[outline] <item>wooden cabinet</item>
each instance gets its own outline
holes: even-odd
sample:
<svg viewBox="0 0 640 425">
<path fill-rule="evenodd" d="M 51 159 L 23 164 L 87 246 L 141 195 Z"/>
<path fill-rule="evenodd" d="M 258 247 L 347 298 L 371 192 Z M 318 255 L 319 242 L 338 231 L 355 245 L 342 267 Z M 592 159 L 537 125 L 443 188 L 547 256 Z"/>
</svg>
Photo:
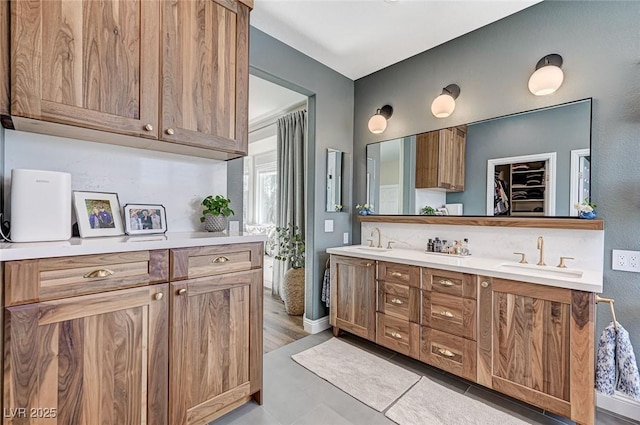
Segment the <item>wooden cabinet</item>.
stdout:
<svg viewBox="0 0 640 425">
<path fill-rule="evenodd" d="M 466 135 L 467 129 L 466 125 L 416 135 L 416 188 L 426 188 L 443 189 L 449 192 L 457 192 L 464 191 L 465 171 Z"/>
<path fill-rule="evenodd" d="M 229 160 L 247 154 L 248 141 L 249 12 L 253 2 L 249 0 L 145 0 L 115 0 L 105 3 L 92 0 L 11 1 L 11 113 L 16 128 L 25 130 L 109 143 Z M 0 0 L 0 23 L 2 23 L 5 2 Z M 5 97 L 0 87 L 0 114 Z M 5 62 L 0 58 L 0 73 Z M 0 48 L 4 40 L 0 34 Z"/>
<path fill-rule="evenodd" d="M 11 307 L 5 309 L 4 364 L 4 384 L 3 399 L 5 412 L 19 412 L 15 409 L 25 408 L 25 414 L 5 415 L 3 425 L 54 423 L 69 425 L 93 424 L 144 425 L 167 424 L 167 330 L 168 284 L 142 287 Z"/>
<path fill-rule="evenodd" d="M 260 401 L 262 381 L 261 365 L 262 361 L 262 273 L 260 269 L 222 275 L 192 279 L 171 284 L 170 359 L 170 381 L 169 412 L 171 425 L 205 424 L 250 400 L 252 396 Z"/>
<path fill-rule="evenodd" d="M 10 28 L 9 24 L 10 8 L 9 0 L 0 0 L 0 115 L 9 114 L 10 110 L 9 94 L 10 90 L 9 85 L 10 78 L 9 65 L 9 56 L 10 48 L 9 50 Z"/>
<path fill-rule="evenodd" d="M 157 138 L 159 70 L 160 2 L 156 0 L 141 1 L 129 0 L 116 0 L 106 3 L 89 0 L 72 1 L 64 0 L 43 0 L 39 1 L 11 1 L 11 115 L 142 137 Z"/>
<path fill-rule="evenodd" d="M 334 333 L 336 336 L 341 328 L 354 334 L 375 342 L 376 336 L 375 315 L 376 305 L 375 261 L 331 255 L 331 280 L 330 324 L 334 327 Z"/>
<path fill-rule="evenodd" d="M 262 378 L 262 320 L 263 312 L 262 267 L 263 245 L 259 243 L 240 244 L 176 249 L 171 250 L 171 316 L 170 325 L 169 424 L 174 425 L 206 424 L 253 398 L 261 404 Z"/>
<path fill-rule="evenodd" d="M 240 2 L 233 0 L 208 0 L 204 1 L 163 1 L 162 118 L 161 140 L 245 155 L 248 147 L 248 76 L 249 56 L 248 47 L 249 25 L 249 8 Z"/>
<path fill-rule="evenodd" d="M 584 424 L 593 424 L 595 412 L 594 387 L 594 299 L 591 293 L 494 278 L 480 277 L 479 301 L 478 382 L 503 393 Z"/>
</svg>

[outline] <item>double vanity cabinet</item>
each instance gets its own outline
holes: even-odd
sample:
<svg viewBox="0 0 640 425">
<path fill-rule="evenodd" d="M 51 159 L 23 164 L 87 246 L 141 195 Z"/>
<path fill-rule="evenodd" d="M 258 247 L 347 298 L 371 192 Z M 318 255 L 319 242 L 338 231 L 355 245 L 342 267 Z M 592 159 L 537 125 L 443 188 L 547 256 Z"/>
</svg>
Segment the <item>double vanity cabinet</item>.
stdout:
<svg viewBox="0 0 640 425">
<path fill-rule="evenodd" d="M 3 424 L 31 424 L 204 425 L 253 398 L 261 404 L 262 376 L 262 242 L 161 249 L 8 261 L 3 263 L 3 343 L 4 349 Z"/>
<path fill-rule="evenodd" d="M 581 424 L 593 424 L 595 412 L 594 389 L 594 293 L 490 276 L 403 263 L 401 258 L 381 260 L 374 255 L 357 254 L 350 248 L 331 248 L 331 306 L 330 321 L 336 336 L 343 330 L 476 383 L 571 419 Z"/>
</svg>

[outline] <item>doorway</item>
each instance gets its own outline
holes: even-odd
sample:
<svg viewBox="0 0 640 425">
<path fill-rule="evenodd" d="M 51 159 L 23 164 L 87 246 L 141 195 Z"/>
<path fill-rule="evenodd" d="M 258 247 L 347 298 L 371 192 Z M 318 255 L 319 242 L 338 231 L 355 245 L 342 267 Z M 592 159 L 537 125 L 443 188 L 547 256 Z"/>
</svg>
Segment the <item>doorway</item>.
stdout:
<svg viewBox="0 0 640 425">
<path fill-rule="evenodd" d="M 303 328 L 303 316 L 291 316 L 287 314 L 281 297 L 272 295 L 274 266 L 278 266 L 279 260 L 275 259 L 277 248 L 276 229 L 279 210 L 278 163 L 278 150 L 277 121 L 282 117 L 307 108 L 307 96 L 301 94 L 260 77 L 250 74 L 249 83 L 249 139 L 248 156 L 243 159 L 243 214 L 244 232 L 251 234 L 266 234 L 268 239 L 265 244 L 264 269 L 264 307 L 263 352 L 267 353 L 307 335 Z"/>
</svg>

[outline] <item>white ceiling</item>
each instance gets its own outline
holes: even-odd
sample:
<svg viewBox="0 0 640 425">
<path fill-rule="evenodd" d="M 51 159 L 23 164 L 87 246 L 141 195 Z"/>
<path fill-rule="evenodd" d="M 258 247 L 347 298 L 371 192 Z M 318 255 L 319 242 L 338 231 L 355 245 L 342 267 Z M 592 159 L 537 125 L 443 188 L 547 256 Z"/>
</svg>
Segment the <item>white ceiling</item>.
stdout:
<svg viewBox="0 0 640 425">
<path fill-rule="evenodd" d="M 266 119 L 272 118 L 277 115 L 281 115 L 285 113 L 294 106 L 306 101 L 307 97 L 303 95 L 250 74 L 249 81 L 249 125 L 255 124 Z"/>
<path fill-rule="evenodd" d="M 463 0 L 459 1 L 405 0 L 392 1 L 382 0 L 255 0 L 255 6 L 251 14 L 251 25 L 311 57 L 353 80 L 367 75 L 519 11 L 542 0 Z"/>
</svg>

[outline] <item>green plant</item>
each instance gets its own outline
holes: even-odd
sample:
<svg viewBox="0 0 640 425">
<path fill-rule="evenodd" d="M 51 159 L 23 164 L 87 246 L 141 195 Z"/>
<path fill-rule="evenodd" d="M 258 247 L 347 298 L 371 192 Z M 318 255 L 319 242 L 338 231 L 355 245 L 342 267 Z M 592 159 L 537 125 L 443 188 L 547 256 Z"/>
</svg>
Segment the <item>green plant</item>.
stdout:
<svg viewBox="0 0 640 425">
<path fill-rule="evenodd" d="M 420 214 L 425 215 L 435 215 L 436 212 L 435 209 L 430 206 L 426 206 L 420 209 Z"/>
<path fill-rule="evenodd" d="M 275 258 L 281 261 L 289 261 L 293 269 L 294 268 L 300 268 L 304 267 L 305 257 L 305 243 L 303 239 L 303 235 L 299 232 L 299 227 L 290 224 L 286 227 L 276 227 L 276 235 L 278 242 L 278 252 Z"/>
<path fill-rule="evenodd" d="M 201 205 L 205 207 L 202 213 L 202 217 L 200 219 L 201 223 L 205 221 L 205 214 L 218 215 L 222 215 L 227 217 L 233 214 L 235 214 L 233 210 L 229 208 L 231 200 L 218 195 L 215 196 L 211 195 L 205 198 L 202 202 Z"/>
</svg>

